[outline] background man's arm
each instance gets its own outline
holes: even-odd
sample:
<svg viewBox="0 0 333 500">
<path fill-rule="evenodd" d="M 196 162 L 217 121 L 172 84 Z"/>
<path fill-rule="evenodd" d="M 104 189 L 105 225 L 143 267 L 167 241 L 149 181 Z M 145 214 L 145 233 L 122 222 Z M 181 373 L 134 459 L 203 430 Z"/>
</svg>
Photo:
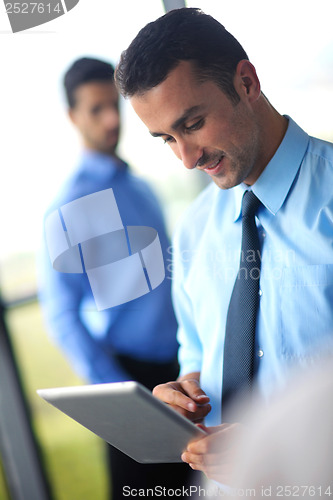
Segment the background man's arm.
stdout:
<svg viewBox="0 0 333 500">
<path fill-rule="evenodd" d="M 83 282 L 85 278 L 82 274 L 68 274 L 55 271 L 49 262 L 48 255 L 41 255 L 40 268 L 39 299 L 46 323 L 49 335 L 61 349 L 68 359 L 74 371 L 84 379 L 92 383 L 116 382 L 129 379 L 128 374 L 122 369 L 109 346 L 106 348 L 102 338 L 98 338 L 92 335 L 82 320 L 80 309 L 82 301 L 86 293 Z"/>
</svg>

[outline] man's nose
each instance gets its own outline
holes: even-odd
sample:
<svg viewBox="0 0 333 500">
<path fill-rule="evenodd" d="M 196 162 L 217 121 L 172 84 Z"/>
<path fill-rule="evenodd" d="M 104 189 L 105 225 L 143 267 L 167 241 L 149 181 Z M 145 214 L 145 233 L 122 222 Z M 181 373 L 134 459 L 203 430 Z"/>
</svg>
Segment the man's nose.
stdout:
<svg viewBox="0 0 333 500">
<path fill-rule="evenodd" d="M 119 126 L 119 111 L 115 109 L 109 109 L 105 111 L 104 118 L 104 124 L 109 128 L 115 128 Z"/>
<path fill-rule="evenodd" d="M 202 155 L 202 151 L 200 147 L 192 141 L 186 140 L 181 140 L 177 142 L 178 150 L 179 155 L 177 155 L 187 169 L 192 169 L 196 167 L 198 161 Z"/>
</svg>

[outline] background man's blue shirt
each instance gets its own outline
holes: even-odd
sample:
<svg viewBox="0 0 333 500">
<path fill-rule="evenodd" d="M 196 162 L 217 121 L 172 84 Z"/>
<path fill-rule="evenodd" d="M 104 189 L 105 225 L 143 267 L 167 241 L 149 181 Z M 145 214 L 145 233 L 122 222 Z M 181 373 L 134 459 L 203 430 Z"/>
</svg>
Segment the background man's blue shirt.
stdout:
<svg viewBox="0 0 333 500">
<path fill-rule="evenodd" d="M 102 311 L 97 311 L 86 274 L 68 274 L 55 271 L 52 267 L 46 248 L 44 248 L 42 262 L 40 267 L 41 283 L 40 300 L 51 335 L 65 352 L 75 370 L 86 379 L 94 383 L 123 381 L 130 378 L 117 361 L 116 355 L 124 355 L 142 361 L 166 363 L 176 358 L 178 346 L 176 335 L 177 326 L 171 302 L 171 281 L 168 275 L 162 284 L 150 293 L 124 304 Z M 73 200 L 104 189 L 112 188 L 124 226 L 150 226 L 157 230 L 165 259 L 169 244 L 160 207 L 155 196 L 146 182 L 131 174 L 126 163 L 118 159 L 87 150 L 83 155 L 77 170 L 69 179 L 50 209 L 52 211 Z M 110 287 L 118 285 L 110 283 Z"/>
<path fill-rule="evenodd" d="M 259 365 L 258 384 L 260 391 L 267 397 L 277 385 L 284 383 L 291 364 L 295 363 L 308 364 L 327 348 L 332 348 L 333 334 L 333 145 L 310 137 L 290 119 L 288 129 L 278 150 L 252 188 L 262 203 L 257 219 L 262 247 L 262 267 L 260 283 L 260 300 L 256 337 L 256 361 Z M 227 310 L 238 269 L 241 244 L 241 202 L 243 193 L 247 186 L 241 185 L 229 190 L 221 190 L 213 183 L 199 197 L 189 209 L 178 228 L 174 242 L 174 302 L 180 326 L 179 330 L 181 374 L 201 371 L 201 385 L 210 397 L 213 408 L 206 421 L 210 426 L 220 423 L 223 362 L 223 351 Z"/>
</svg>

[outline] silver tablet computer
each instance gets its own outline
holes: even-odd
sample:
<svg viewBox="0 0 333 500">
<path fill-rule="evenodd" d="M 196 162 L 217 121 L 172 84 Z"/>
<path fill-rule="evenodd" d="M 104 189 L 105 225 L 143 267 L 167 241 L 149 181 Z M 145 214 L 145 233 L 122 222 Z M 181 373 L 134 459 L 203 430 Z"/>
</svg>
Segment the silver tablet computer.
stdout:
<svg viewBox="0 0 333 500">
<path fill-rule="evenodd" d="M 181 455 L 189 442 L 197 437 L 204 436 L 205 432 L 170 407 L 153 396 L 150 391 L 138 383 L 132 381 L 125 382 L 69 387 L 37 390 L 37 392 L 41 397 L 100 437 L 140 463 L 162 463 L 181 462 Z"/>
</svg>

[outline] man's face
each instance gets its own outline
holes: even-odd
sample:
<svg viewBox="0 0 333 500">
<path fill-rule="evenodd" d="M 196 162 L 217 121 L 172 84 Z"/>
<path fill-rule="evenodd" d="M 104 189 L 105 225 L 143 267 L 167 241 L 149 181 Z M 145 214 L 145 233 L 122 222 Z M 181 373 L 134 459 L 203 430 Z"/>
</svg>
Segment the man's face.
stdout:
<svg viewBox="0 0 333 500">
<path fill-rule="evenodd" d="M 70 117 L 79 130 L 83 138 L 84 144 L 87 148 L 100 152 L 113 155 L 118 144 L 120 123 L 119 118 L 119 95 L 113 82 L 102 82 L 91 82 L 83 84 L 77 88 L 74 95 L 75 99 L 75 104 L 74 108 L 70 110 Z"/>
<path fill-rule="evenodd" d="M 240 96 L 240 101 L 235 106 L 213 81 L 199 83 L 194 75 L 191 63 L 182 61 L 168 76 L 162 83 L 141 95 L 135 95 L 130 99 L 134 109 L 154 137 L 161 137 L 171 148 L 178 158 L 182 160 L 188 169 L 197 168 L 204 170 L 221 189 L 228 189 L 244 181 L 250 185 L 254 182 L 263 168 L 260 164 L 261 153 L 259 128 L 251 101 L 248 96 L 250 92 L 243 83 L 249 80 L 240 77 L 235 87 Z"/>
</svg>

